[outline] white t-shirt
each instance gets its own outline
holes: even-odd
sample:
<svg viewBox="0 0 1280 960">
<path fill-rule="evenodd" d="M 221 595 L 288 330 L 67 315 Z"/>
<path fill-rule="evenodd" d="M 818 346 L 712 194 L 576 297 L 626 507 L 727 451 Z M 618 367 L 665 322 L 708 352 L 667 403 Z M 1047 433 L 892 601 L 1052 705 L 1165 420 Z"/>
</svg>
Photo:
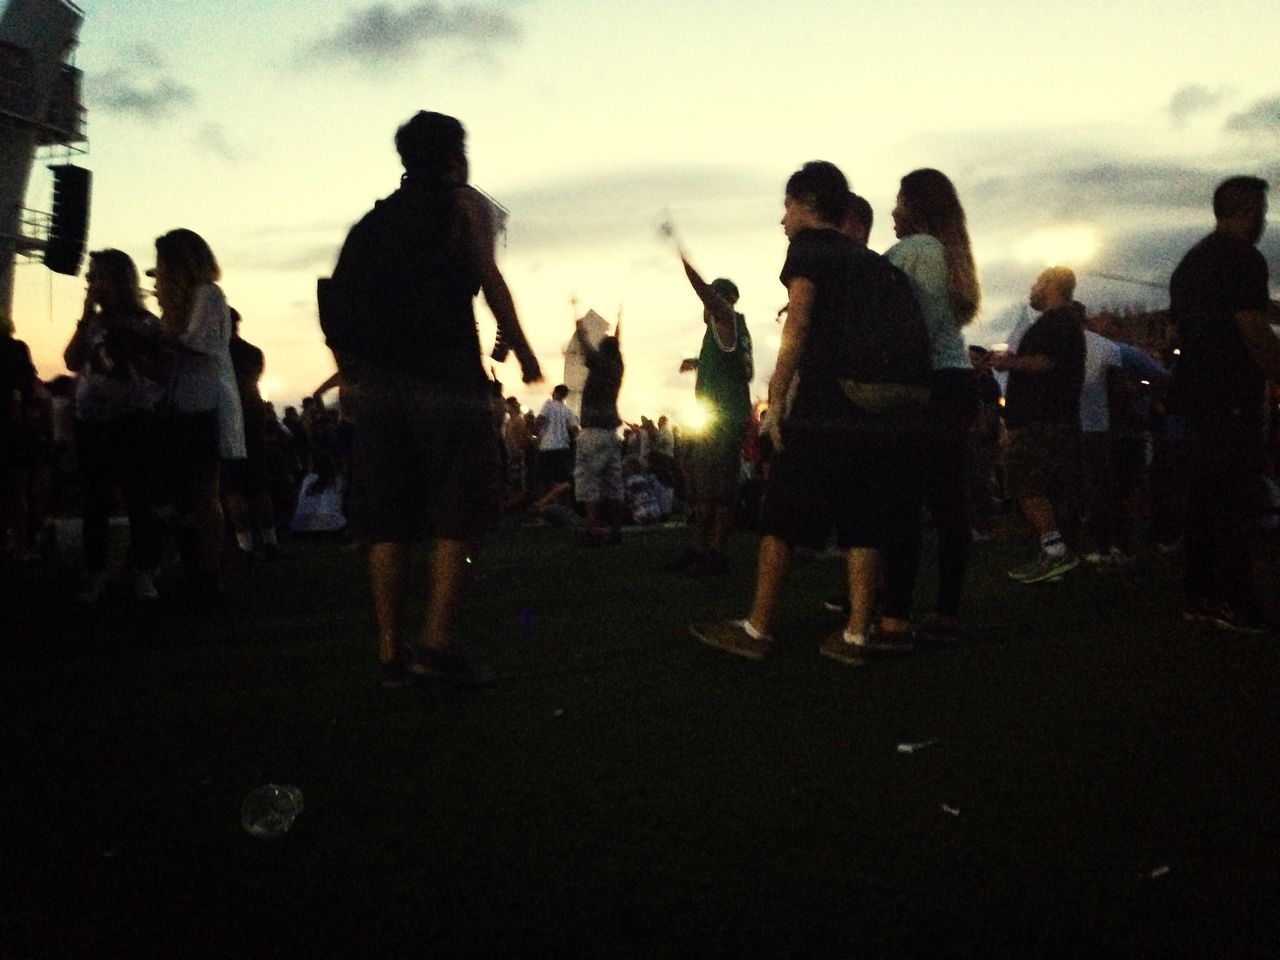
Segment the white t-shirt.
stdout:
<svg viewBox="0 0 1280 960">
<path fill-rule="evenodd" d="M 885 257 L 908 276 L 925 320 L 930 339 L 932 370 L 971 368 L 965 343 L 950 303 L 945 249 L 939 240 L 929 234 L 917 233 L 902 239 L 885 253 Z"/>
<path fill-rule="evenodd" d="M 573 430 L 578 426 L 578 419 L 564 403 L 553 398 L 545 402 L 539 414 L 539 419 L 545 421 L 542 425 L 539 446 L 539 451 L 566 450 L 570 448 Z"/>
<path fill-rule="evenodd" d="M 1087 329 L 1084 333 L 1086 350 L 1084 375 L 1080 398 L 1080 423 L 1082 431 L 1086 433 L 1107 432 L 1110 428 L 1108 392 L 1107 387 L 1107 369 L 1123 365 L 1119 344 Z"/>
</svg>

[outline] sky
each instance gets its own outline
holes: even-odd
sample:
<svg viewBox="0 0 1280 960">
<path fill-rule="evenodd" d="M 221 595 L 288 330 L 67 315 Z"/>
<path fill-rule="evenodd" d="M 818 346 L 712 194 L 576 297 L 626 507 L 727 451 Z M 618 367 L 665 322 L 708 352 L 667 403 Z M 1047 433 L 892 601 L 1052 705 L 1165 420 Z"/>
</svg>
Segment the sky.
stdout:
<svg viewBox="0 0 1280 960">
<path fill-rule="evenodd" d="M 702 312 L 658 226 L 668 214 L 699 271 L 735 280 L 756 347 L 755 393 L 763 398 L 776 355 L 786 241 L 779 226 L 786 178 L 808 159 L 834 161 L 876 210 L 871 246 L 882 252 L 894 243 L 889 215 L 900 178 L 914 168 L 938 167 L 953 179 L 966 209 L 985 302 L 966 333 L 969 343 L 999 343 L 1014 324 L 1037 271 L 1054 262 L 1071 266 L 1081 278 L 1077 296 L 1091 307 L 1160 307 L 1168 303 L 1163 287 L 1182 253 L 1212 227 L 1211 191 L 1224 176 L 1248 172 L 1280 185 L 1280 82 L 1274 69 L 1280 5 L 1270 0 L 1049 3 L 1031 0 L 817 2 L 536 0 L 349 3 L 336 0 L 80 0 L 85 17 L 74 62 L 83 72 L 90 150 L 77 161 L 95 171 L 89 248 L 118 247 L 149 268 L 157 235 L 181 225 L 205 235 L 220 260 L 227 299 L 243 314 L 242 335 L 267 353 L 266 394 L 279 404 L 295 403 L 334 370 L 315 317 L 315 279 L 329 273 L 349 225 L 399 184 L 394 129 L 421 108 L 453 114 L 467 127 L 472 180 L 511 211 L 497 256 L 548 382 L 524 388 L 513 359 L 496 369 L 508 392 L 538 406 L 562 374 L 562 352 L 576 317 L 592 307 L 609 321 L 621 314 L 626 374 L 620 404 L 624 419 L 691 416 L 693 376 L 677 373 L 681 357 L 697 355 Z M 55 276 L 34 262 L 17 268 L 15 319 L 43 377 L 56 375 L 83 299 L 83 279 Z M 49 176 L 40 165 L 27 198 L 28 207 L 49 209 Z M 1280 227 L 1272 227 L 1261 243 L 1275 282 L 1280 273 Z M 482 342 L 492 341 L 493 318 L 478 300 Z"/>
</svg>

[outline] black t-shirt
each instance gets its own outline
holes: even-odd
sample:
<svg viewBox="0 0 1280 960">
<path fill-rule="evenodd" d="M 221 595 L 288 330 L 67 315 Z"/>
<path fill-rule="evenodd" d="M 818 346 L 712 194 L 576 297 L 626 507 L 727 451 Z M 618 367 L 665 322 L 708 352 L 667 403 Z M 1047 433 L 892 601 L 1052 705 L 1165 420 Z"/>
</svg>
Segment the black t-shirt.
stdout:
<svg viewBox="0 0 1280 960">
<path fill-rule="evenodd" d="M 848 376 L 848 352 L 875 301 L 887 270 L 896 270 L 887 260 L 833 229 L 804 229 L 792 236 L 780 278 L 785 287 L 795 278 L 806 278 L 814 283 L 814 298 L 799 367 L 803 374 L 836 377 Z"/>
<path fill-rule="evenodd" d="M 1040 355 L 1049 357 L 1054 364 L 1048 372 L 1034 373 L 1010 370 L 1005 393 L 1005 420 L 1013 428 L 1035 423 L 1078 425 L 1080 393 L 1083 386 L 1086 350 L 1083 329 L 1083 309 L 1075 303 L 1046 311 L 1026 330 L 1017 349 L 1017 357 Z"/>
<path fill-rule="evenodd" d="M 1180 330 L 1181 350 L 1174 386 L 1175 398 L 1193 421 L 1205 426 L 1234 425 L 1250 431 L 1262 431 L 1265 375 L 1249 354 L 1236 325 L 1236 313 L 1253 310 L 1264 312 L 1270 307 L 1266 258 L 1251 244 L 1216 230 L 1189 251 L 1175 270 L 1170 283 L 1171 316 Z"/>
<path fill-rule="evenodd" d="M 603 345 L 604 349 L 587 349 L 585 357 L 588 374 L 583 390 L 580 423 L 583 428 L 595 428 L 614 429 L 622 423 L 616 407 L 624 370 L 623 361 L 619 350 Z"/>
<path fill-rule="evenodd" d="M 350 341 L 330 345 L 432 384 L 479 394 L 487 389 L 472 301 L 480 286 L 471 258 L 462 245 L 458 191 L 471 189 L 461 185 L 406 182 L 399 190 L 380 202 L 350 230 L 332 277 L 362 317 L 361 328 L 352 332 Z"/>
<path fill-rule="evenodd" d="M 805 229 L 792 236 L 780 279 L 785 286 L 798 277 L 812 281 L 814 292 L 807 332 L 798 367 L 800 382 L 791 416 L 797 420 L 839 417 L 845 426 L 857 429 L 916 429 L 923 411 L 909 408 L 887 413 L 870 413 L 845 400 L 839 386 L 840 380 L 859 379 L 876 357 L 890 368 L 876 383 L 897 382 L 893 375 L 901 373 L 904 384 L 912 381 L 907 367 L 897 368 L 898 355 L 914 357 L 920 380 L 928 380 L 928 335 L 905 276 L 887 260 L 834 229 Z M 911 316 L 904 316 L 894 294 L 907 298 Z"/>
</svg>

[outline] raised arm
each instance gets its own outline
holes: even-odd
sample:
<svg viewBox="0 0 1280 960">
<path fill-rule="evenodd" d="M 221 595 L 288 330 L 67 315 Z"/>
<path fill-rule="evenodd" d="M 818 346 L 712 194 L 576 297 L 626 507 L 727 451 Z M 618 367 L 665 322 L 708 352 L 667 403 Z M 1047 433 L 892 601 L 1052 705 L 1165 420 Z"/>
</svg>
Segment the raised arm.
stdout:
<svg viewBox="0 0 1280 960">
<path fill-rule="evenodd" d="M 710 285 L 706 283 L 698 272 L 689 262 L 685 254 L 681 251 L 681 262 L 689 282 L 706 309 L 710 312 L 716 327 L 717 336 L 721 342 L 729 342 L 733 340 L 735 330 L 733 306 L 726 300 Z"/>
</svg>

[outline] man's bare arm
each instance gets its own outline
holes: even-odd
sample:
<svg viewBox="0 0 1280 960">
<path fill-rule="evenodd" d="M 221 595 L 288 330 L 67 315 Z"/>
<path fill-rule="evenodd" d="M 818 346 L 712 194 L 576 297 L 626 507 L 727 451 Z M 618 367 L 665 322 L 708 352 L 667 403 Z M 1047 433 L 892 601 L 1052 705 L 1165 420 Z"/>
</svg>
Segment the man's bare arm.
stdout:
<svg viewBox="0 0 1280 960">
<path fill-rule="evenodd" d="M 785 402 L 797 369 L 807 335 L 815 289 L 813 282 L 809 278 L 799 277 L 792 279 L 788 286 L 789 306 L 787 318 L 784 324 L 774 374 L 769 383 L 768 400 L 772 418 L 773 412 L 784 413 L 782 406 Z"/>
<path fill-rule="evenodd" d="M 1280 382 L 1280 341 L 1271 329 L 1264 312 L 1251 310 L 1238 312 L 1235 316 L 1236 327 L 1251 357 L 1269 380 Z"/>
<path fill-rule="evenodd" d="M 466 242 L 487 305 L 495 317 L 500 335 L 513 349 L 521 366 L 524 383 L 539 382 L 542 378 L 540 367 L 520 325 L 509 288 L 496 263 L 494 255 L 494 236 L 491 215 L 487 202 L 477 191 L 467 188 L 459 193 Z"/>
<path fill-rule="evenodd" d="M 706 283 L 682 252 L 681 259 L 683 267 L 691 285 L 706 309 L 711 312 L 717 335 L 721 342 L 733 341 L 735 331 L 733 307 L 712 287 Z"/>
</svg>

